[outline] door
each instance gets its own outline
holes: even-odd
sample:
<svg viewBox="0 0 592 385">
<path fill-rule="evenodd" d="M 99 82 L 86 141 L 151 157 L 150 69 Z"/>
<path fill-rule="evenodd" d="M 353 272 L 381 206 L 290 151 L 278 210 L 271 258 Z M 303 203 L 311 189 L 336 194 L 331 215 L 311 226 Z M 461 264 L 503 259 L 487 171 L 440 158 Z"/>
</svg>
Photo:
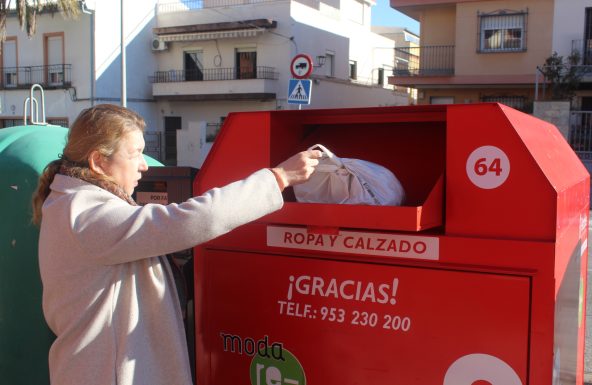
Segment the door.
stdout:
<svg viewBox="0 0 592 385">
<path fill-rule="evenodd" d="M 584 39 L 584 45 L 583 50 L 584 48 L 583 56 L 582 60 L 584 65 L 588 65 L 592 64 L 592 7 L 585 8 L 585 16 Z"/>
<path fill-rule="evenodd" d="M 181 130 L 181 124 L 182 122 L 181 117 L 165 117 L 164 128 L 165 126 L 165 151 L 164 164 L 168 166 L 177 166 L 177 130 Z"/>
<path fill-rule="evenodd" d="M 200 50 L 196 51 L 188 51 L 184 52 L 184 61 L 185 81 L 199 81 L 204 80 L 203 71 L 203 51 Z"/>
<path fill-rule="evenodd" d="M 64 38 L 63 34 L 57 34 L 55 35 L 46 36 L 46 81 L 49 86 L 58 86 L 63 85 L 64 81 Z"/>
<path fill-rule="evenodd" d="M 237 49 L 236 53 L 237 79 L 252 79 L 257 78 L 257 73 L 256 52 L 254 48 L 248 48 L 246 49 Z"/>
<path fill-rule="evenodd" d="M 8 88 L 17 87 L 17 43 L 16 38 L 8 39 L 2 44 L 2 59 L 3 71 L 2 80 L 4 87 Z"/>
</svg>

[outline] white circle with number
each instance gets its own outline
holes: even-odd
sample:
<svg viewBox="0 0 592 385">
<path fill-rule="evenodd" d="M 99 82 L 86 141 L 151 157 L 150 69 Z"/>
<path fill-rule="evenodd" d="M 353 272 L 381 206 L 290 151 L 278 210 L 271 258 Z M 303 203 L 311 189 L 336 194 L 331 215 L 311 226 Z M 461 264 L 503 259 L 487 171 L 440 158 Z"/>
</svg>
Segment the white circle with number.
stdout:
<svg viewBox="0 0 592 385">
<path fill-rule="evenodd" d="M 455 361 L 449 368 L 445 375 L 443 385 L 471 385 L 478 381 L 485 381 L 492 385 L 522 385 L 521 379 L 513 369 L 507 363 L 492 355 L 475 353 L 464 356 Z"/>
<path fill-rule="evenodd" d="M 510 163 L 508 157 L 500 148 L 493 146 L 482 146 L 473 151 L 468 158 L 466 165 L 466 171 L 469 178 L 473 184 L 483 189 L 493 189 L 498 187 L 504 183 L 508 177 L 510 172 Z"/>
</svg>

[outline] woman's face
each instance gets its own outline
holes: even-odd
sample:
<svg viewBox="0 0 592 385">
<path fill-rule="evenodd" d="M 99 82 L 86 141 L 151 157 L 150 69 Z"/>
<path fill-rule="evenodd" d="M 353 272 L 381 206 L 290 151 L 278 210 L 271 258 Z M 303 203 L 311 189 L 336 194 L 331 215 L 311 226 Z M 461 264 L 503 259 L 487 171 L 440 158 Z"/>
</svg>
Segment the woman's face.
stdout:
<svg viewBox="0 0 592 385">
<path fill-rule="evenodd" d="M 143 152 L 145 145 L 143 134 L 140 130 L 134 130 L 127 133 L 122 139 L 117 150 L 108 158 L 106 158 L 102 168 L 106 175 L 110 176 L 127 194 L 131 195 L 138 184 L 138 182 L 142 175 L 141 173 L 149 169 L 144 157 Z"/>
</svg>

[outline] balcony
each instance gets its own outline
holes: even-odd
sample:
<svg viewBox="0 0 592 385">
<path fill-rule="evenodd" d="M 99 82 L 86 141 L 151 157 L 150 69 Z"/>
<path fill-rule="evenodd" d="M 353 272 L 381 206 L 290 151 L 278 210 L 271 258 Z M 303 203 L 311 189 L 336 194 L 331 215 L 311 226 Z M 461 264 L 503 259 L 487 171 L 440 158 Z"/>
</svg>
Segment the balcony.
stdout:
<svg viewBox="0 0 592 385">
<path fill-rule="evenodd" d="M 396 66 L 393 72 L 394 77 L 413 77 L 418 76 L 422 77 L 443 76 L 453 76 L 455 72 L 454 63 L 455 45 L 447 46 L 428 46 L 395 48 Z"/>
<path fill-rule="evenodd" d="M 204 69 L 157 71 L 150 78 L 153 88 L 153 95 L 156 99 L 197 101 L 228 100 L 271 100 L 276 98 L 276 94 L 278 74 L 273 67 L 258 66 L 253 67 L 210 68 Z"/>
<path fill-rule="evenodd" d="M 586 65 L 592 65 L 592 40 L 585 40 L 581 39 L 579 40 L 572 40 L 572 53 L 577 52 L 580 56 L 581 60 L 581 64 Z"/>
<path fill-rule="evenodd" d="M 183 0 L 181 1 L 177 1 L 157 4 L 156 9 L 157 14 L 171 13 L 178 12 L 197 10 L 212 8 L 240 6 L 255 4 L 274 2 L 279 0 Z"/>
<path fill-rule="evenodd" d="M 58 65 L 38 66 L 16 67 L 8 67 L 0 68 L 1 73 L 0 84 L 0 89 L 6 90 L 15 89 L 29 89 L 34 84 L 39 84 L 45 89 L 62 89 L 71 87 L 71 64 L 60 64 Z"/>
</svg>

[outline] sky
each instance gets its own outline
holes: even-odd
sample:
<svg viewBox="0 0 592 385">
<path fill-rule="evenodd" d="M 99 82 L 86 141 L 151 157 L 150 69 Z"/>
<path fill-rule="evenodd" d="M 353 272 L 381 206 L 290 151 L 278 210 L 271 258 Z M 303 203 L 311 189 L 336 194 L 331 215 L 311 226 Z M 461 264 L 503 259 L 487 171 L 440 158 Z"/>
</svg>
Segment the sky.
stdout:
<svg viewBox="0 0 592 385">
<path fill-rule="evenodd" d="M 419 23 L 390 7 L 390 3 L 389 0 L 376 0 L 376 5 L 371 8 L 371 24 L 377 26 L 394 26 L 406 28 L 412 32 L 418 34 L 419 32 Z"/>
</svg>

